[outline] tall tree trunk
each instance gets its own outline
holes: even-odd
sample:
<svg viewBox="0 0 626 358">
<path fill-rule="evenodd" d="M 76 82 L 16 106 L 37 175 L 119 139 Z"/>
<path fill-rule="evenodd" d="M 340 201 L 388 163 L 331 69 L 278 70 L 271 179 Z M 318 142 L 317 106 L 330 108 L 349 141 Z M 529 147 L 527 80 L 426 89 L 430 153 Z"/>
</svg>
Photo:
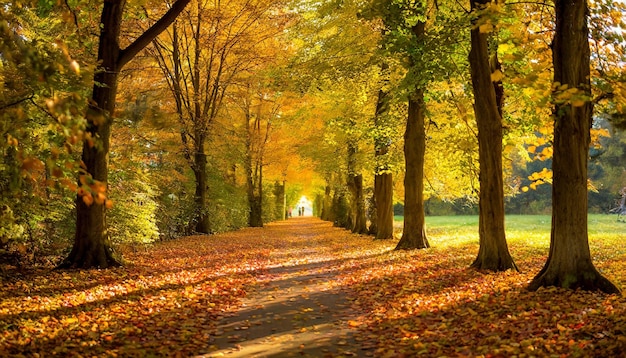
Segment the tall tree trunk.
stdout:
<svg viewBox="0 0 626 358">
<path fill-rule="evenodd" d="M 208 193 L 207 170 L 207 157 L 204 148 L 205 139 L 201 139 L 196 141 L 196 152 L 194 155 L 194 161 L 193 170 L 195 177 L 195 182 L 196 186 L 194 199 L 195 205 L 195 214 L 196 216 L 194 222 L 195 231 L 199 233 L 211 234 L 210 219 L 208 209 Z"/>
<path fill-rule="evenodd" d="M 262 162 L 263 156 L 263 152 L 262 147 L 267 140 L 267 133 L 264 141 L 261 141 L 261 108 L 260 104 L 255 117 L 250 112 L 250 102 L 246 102 L 244 108 L 245 113 L 246 137 L 245 141 L 246 147 L 246 154 L 245 163 L 247 178 L 247 188 L 249 207 L 249 221 L 248 223 L 250 227 L 263 227 L 263 212 L 262 207 L 263 187 L 262 185 L 263 181 L 262 174 L 263 166 Z"/>
<path fill-rule="evenodd" d="M 250 223 L 250 227 L 263 227 L 263 164 L 261 163 L 262 157 L 258 158 L 259 162 L 257 162 L 258 168 L 258 180 L 257 184 L 258 188 L 258 195 L 256 198 L 254 210 L 254 216 Z"/>
<path fill-rule="evenodd" d="M 87 112 L 87 125 L 86 132 L 99 140 L 98 145 L 90 145 L 86 140 L 83 145 L 82 159 L 87 171 L 93 179 L 107 186 L 108 180 L 108 158 L 113 112 L 114 114 L 118 75 L 120 69 L 117 62 L 120 50 L 118 41 L 124 1 L 105 1 L 101 17 L 101 28 L 98 58 L 101 62 L 102 71 L 97 71 L 94 77 L 95 84 L 93 88 L 92 99 Z M 93 204 L 87 205 L 80 194 L 76 198 L 77 217 L 75 238 L 73 247 L 69 255 L 60 266 L 64 267 L 85 268 L 95 267 L 104 268 L 121 264 L 112 255 L 106 224 L 106 209 L 104 205 Z"/>
<path fill-rule="evenodd" d="M 542 286 L 555 286 L 573 289 L 600 290 L 609 293 L 619 293 L 619 289 L 597 271 L 592 262 L 588 242 L 587 219 L 587 166 L 593 105 L 590 99 L 590 54 L 587 22 L 588 10 L 586 0 L 555 0 L 556 28 L 552 46 L 554 67 L 554 83 L 558 85 L 556 91 L 564 90 L 558 86 L 567 85 L 567 88 L 576 88 L 588 98 L 583 105 L 573 105 L 568 102 L 556 101 L 553 115 L 555 122 L 554 126 L 553 173 L 552 200 L 553 204 L 550 249 L 548 258 L 544 267 L 530 283 L 529 289 L 535 290 Z"/>
<path fill-rule="evenodd" d="M 380 240 L 392 239 L 394 237 L 393 232 L 394 225 L 393 204 L 393 175 L 390 173 L 384 173 L 375 175 L 375 197 L 377 228 L 375 239 Z"/>
<path fill-rule="evenodd" d="M 322 208 L 320 217 L 322 220 L 329 221 L 333 222 L 332 213 L 332 202 L 331 189 L 330 185 L 326 184 L 325 190 L 322 203 Z"/>
<path fill-rule="evenodd" d="M 348 229 L 352 230 L 353 222 L 351 215 L 351 210 L 344 187 L 336 187 L 334 191 L 332 202 L 332 214 L 333 222 L 334 226 Z"/>
<path fill-rule="evenodd" d="M 370 220 L 370 224 L 368 228 L 368 235 L 376 237 L 378 231 L 377 222 L 378 222 L 376 205 L 375 192 L 374 192 L 368 201 L 369 205 L 369 209 L 367 211 L 367 216 Z M 376 187 L 376 175 L 375 177 L 374 188 Z"/>
<path fill-rule="evenodd" d="M 121 50 L 119 44 L 120 30 L 125 0 L 105 0 L 101 14 L 98 56 L 101 70 L 95 72 L 92 98 L 87 113 L 87 125 L 86 132 L 99 142 L 95 145 L 88 139 L 84 140 L 82 156 L 86 172 L 95 180 L 106 186 L 108 182 L 108 158 L 112 121 L 114 113 L 119 71 L 140 51 L 171 24 L 190 0 L 179 0 L 170 7 L 166 14 L 125 49 Z M 113 257 L 107 230 L 105 205 L 96 203 L 86 204 L 81 195 L 77 195 L 76 202 L 77 216 L 75 237 L 73 247 L 67 258 L 60 264 L 58 268 L 104 268 L 121 264 Z"/>
<path fill-rule="evenodd" d="M 263 227 L 262 208 L 262 202 L 261 197 L 256 195 L 252 194 L 253 195 L 248 197 L 250 209 L 249 222 L 249 227 Z"/>
<path fill-rule="evenodd" d="M 391 173 L 387 171 L 388 168 L 385 164 L 376 168 L 374 183 L 374 209 L 375 213 L 374 217 L 375 223 L 373 222 L 370 228 L 370 234 L 374 234 L 376 240 L 385 239 L 393 239 L 393 177 Z M 375 126 L 382 126 L 380 117 L 388 111 L 387 98 L 387 94 L 384 90 L 379 90 L 375 116 Z M 387 154 L 389 149 L 390 144 L 388 138 L 378 138 L 375 144 L 375 157 L 381 157 Z M 388 66 L 382 66 L 383 71 Z"/>
<path fill-rule="evenodd" d="M 249 212 L 248 223 L 250 227 L 263 227 L 262 210 L 262 204 L 260 188 L 257 188 L 257 181 L 258 180 L 260 187 L 260 178 L 257 179 L 253 169 L 254 166 L 250 144 L 251 142 L 251 137 L 246 140 L 248 144 L 245 162 L 247 194 L 249 207 Z M 250 131 L 248 131 L 248 135 L 251 135 Z M 260 192 L 257 195 L 257 190 Z"/>
<path fill-rule="evenodd" d="M 357 167 L 357 159 L 356 155 L 358 150 L 355 140 L 348 140 L 348 164 L 347 168 L 348 172 L 347 181 L 347 185 L 350 195 L 350 209 L 349 222 L 346 228 L 355 233 L 366 234 L 367 230 L 364 198 L 363 189 L 362 176 Z"/>
<path fill-rule="evenodd" d="M 354 225 L 352 229 L 353 233 L 363 234 L 367 234 L 367 227 L 365 211 L 365 204 L 363 190 L 363 178 L 362 174 L 353 175 L 350 179 L 352 180 L 354 190 L 353 197 L 355 209 L 354 212 Z"/>
<path fill-rule="evenodd" d="M 479 253 L 471 267 L 481 270 L 503 271 L 517 268 L 509 252 L 506 240 L 504 223 L 505 217 L 502 166 L 502 118 L 499 110 L 496 92 L 497 87 L 491 80 L 491 69 L 488 45 L 488 34 L 480 32 L 478 26 L 471 29 L 471 47 L 469 58 L 474 96 L 474 107 L 478 130 L 479 158 L 480 171 L 479 176 L 480 187 L 479 198 Z M 471 0 L 472 10 L 479 10 L 490 1 L 487 0 Z"/>
<path fill-rule="evenodd" d="M 285 187 L 286 180 L 281 185 L 277 180 L 274 185 L 275 204 L 276 210 L 275 208 L 273 220 L 286 220 Z M 318 211 L 320 207 L 319 198 L 317 198 Z"/>
<path fill-rule="evenodd" d="M 410 96 L 408 102 L 408 115 L 404 137 L 405 175 L 404 183 L 405 189 L 405 201 L 403 234 L 395 249 L 420 249 L 430 247 L 425 230 L 425 221 L 423 192 L 424 166 L 426 142 L 425 129 L 425 111 L 424 92 L 422 88 L 416 87 L 414 91 Z M 419 21 L 412 29 L 418 44 L 422 44 L 425 40 L 425 22 Z M 414 65 L 417 59 L 412 59 Z"/>
<path fill-rule="evenodd" d="M 404 226 L 402 236 L 395 249 L 420 249 L 430 247 L 425 230 L 425 217 L 424 212 L 423 189 L 425 144 L 425 127 L 424 127 L 425 115 L 424 91 L 421 89 L 416 89 L 413 95 L 409 98 L 408 115 L 404 139 L 405 166 L 406 168 L 404 184 L 405 188 Z"/>
</svg>

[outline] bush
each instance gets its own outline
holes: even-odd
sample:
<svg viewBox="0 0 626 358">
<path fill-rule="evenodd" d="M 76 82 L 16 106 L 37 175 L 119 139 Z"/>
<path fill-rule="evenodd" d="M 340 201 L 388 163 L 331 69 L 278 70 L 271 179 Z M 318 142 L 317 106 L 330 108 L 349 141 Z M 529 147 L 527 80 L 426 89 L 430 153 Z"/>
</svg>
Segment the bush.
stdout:
<svg viewBox="0 0 626 358">
<path fill-rule="evenodd" d="M 111 240 L 114 244 L 147 244 L 156 241 L 159 237 L 159 228 L 157 224 L 157 212 L 159 205 L 157 200 L 159 191 L 150 181 L 150 177 L 142 170 L 128 170 L 124 172 L 116 171 L 111 173 L 109 197 L 113 200 L 114 205 L 107 213 Z"/>
</svg>

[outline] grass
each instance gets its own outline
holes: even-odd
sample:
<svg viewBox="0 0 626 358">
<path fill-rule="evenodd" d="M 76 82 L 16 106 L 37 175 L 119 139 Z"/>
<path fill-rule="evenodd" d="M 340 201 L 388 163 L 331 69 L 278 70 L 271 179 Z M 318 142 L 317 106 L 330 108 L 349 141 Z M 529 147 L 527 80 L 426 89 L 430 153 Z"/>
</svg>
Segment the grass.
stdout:
<svg viewBox="0 0 626 358">
<path fill-rule="evenodd" d="M 426 217 L 426 229 L 429 241 L 433 247 L 442 246 L 473 244 L 478 241 L 478 216 L 432 216 Z M 550 215 L 507 215 L 505 224 L 507 240 L 511 246 L 523 245 L 545 250 L 549 248 L 551 221 Z M 588 220 L 589 239 L 592 250 L 598 246 L 609 247 L 613 246 L 616 251 L 625 251 L 626 241 L 626 223 L 616 221 L 616 215 L 590 214 Z M 402 229 L 403 216 L 395 216 L 396 226 Z"/>
</svg>

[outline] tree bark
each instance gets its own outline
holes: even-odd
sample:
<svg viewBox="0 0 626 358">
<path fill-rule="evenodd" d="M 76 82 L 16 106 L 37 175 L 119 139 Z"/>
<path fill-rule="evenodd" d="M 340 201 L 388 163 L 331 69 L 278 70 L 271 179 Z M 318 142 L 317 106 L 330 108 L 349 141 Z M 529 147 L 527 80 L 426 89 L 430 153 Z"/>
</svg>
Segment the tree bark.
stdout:
<svg viewBox="0 0 626 358">
<path fill-rule="evenodd" d="M 409 100 L 408 111 L 408 115 L 404 139 L 405 142 L 404 147 L 406 172 L 404 181 L 405 189 L 404 227 L 402 236 L 395 249 L 420 249 L 430 247 L 425 230 L 425 217 L 424 212 L 423 189 L 425 144 L 425 133 L 424 122 L 425 114 L 424 91 L 417 88 Z"/>
<path fill-rule="evenodd" d="M 376 181 L 376 177 L 375 175 L 374 188 L 374 192 L 371 197 L 368 201 L 369 205 L 367 212 L 367 216 L 370 222 L 368 229 L 368 235 L 376 237 L 378 232 L 377 221 L 378 223 L 377 212 L 375 195 Z"/>
<path fill-rule="evenodd" d="M 257 186 L 261 186 L 261 178 L 258 178 L 258 172 L 259 168 L 258 164 L 253 157 L 253 149 L 252 145 L 254 130 L 250 125 L 251 117 L 248 112 L 246 116 L 246 149 L 245 164 L 247 193 L 249 208 L 249 212 L 248 223 L 250 227 L 263 227 L 262 208 L 262 199 L 261 189 Z M 257 189 L 259 192 L 257 195 Z"/>
<path fill-rule="evenodd" d="M 370 234 L 374 234 L 376 240 L 393 239 L 393 177 L 391 173 L 387 171 L 388 167 L 384 166 L 376 169 L 374 181 L 374 221 L 370 230 Z M 388 111 L 387 94 L 384 90 L 379 90 L 375 116 L 375 126 L 381 125 L 380 121 L 380 117 Z M 380 157 L 388 153 L 390 143 L 388 138 L 379 138 L 375 144 L 375 156 Z M 383 70 L 387 67 L 383 65 Z"/>
<path fill-rule="evenodd" d="M 106 186 L 108 182 L 108 158 L 112 121 L 114 113 L 119 71 L 140 51 L 172 23 L 190 0 L 178 0 L 167 12 L 164 16 L 125 49 L 120 49 L 119 42 L 121 23 L 125 2 L 124 0 L 105 0 L 100 20 L 101 30 L 99 38 L 98 60 L 101 70 L 95 72 L 92 98 L 87 111 L 87 122 L 86 133 L 99 142 L 94 145 L 89 137 L 84 140 L 82 158 L 87 175 Z M 58 268 L 104 268 L 121 265 L 119 261 L 114 258 L 107 230 L 106 215 L 106 205 L 95 203 L 87 206 L 80 192 L 76 198 L 77 220 L 73 247 L 67 258 L 62 261 Z"/>
<path fill-rule="evenodd" d="M 351 212 L 350 205 L 346 197 L 345 188 L 341 187 L 336 187 L 334 191 L 331 208 L 332 208 L 332 214 L 333 222 L 334 226 L 349 229 L 351 230 L 353 226 L 353 221 L 351 216 Z"/>
<path fill-rule="evenodd" d="M 329 221 L 333 222 L 332 213 L 332 202 L 331 189 L 330 185 L 326 184 L 325 190 L 322 203 L 322 208 L 320 217 L 322 220 Z"/>
<path fill-rule="evenodd" d="M 491 69 L 488 45 L 488 34 L 482 32 L 476 27 L 471 29 L 471 47 L 469 58 L 474 96 L 474 107 L 478 130 L 479 158 L 480 171 L 479 176 L 480 187 L 479 198 L 479 250 L 478 255 L 471 267 L 481 270 L 504 271 L 517 268 L 509 252 L 506 240 L 504 223 L 505 219 L 502 167 L 502 141 L 503 135 L 501 114 L 496 94 L 497 86 L 491 79 Z M 477 1 L 471 0 L 472 10 L 480 10 L 489 0 Z"/>
<path fill-rule="evenodd" d="M 349 219 L 346 228 L 350 230 L 354 233 L 367 234 L 367 228 L 365 210 L 365 206 L 363 190 L 363 180 L 362 175 L 357 167 L 357 156 L 356 156 L 358 149 L 355 139 L 350 139 L 347 144 L 348 148 L 347 169 L 348 173 L 347 178 L 347 186 L 350 194 L 349 207 Z"/>
<path fill-rule="evenodd" d="M 363 190 L 363 178 L 362 174 L 352 175 L 350 179 L 353 181 L 352 187 L 354 188 L 353 196 L 354 204 L 354 225 L 352 229 L 352 233 L 363 234 L 368 234 L 365 210 L 365 204 Z"/>
<path fill-rule="evenodd" d="M 259 158 L 259 162 L 257 162 L 258 168 L 258 195 L 255 196 L 253 204 L 251 207 L 251 212 L 249 226 L 252 227 L 263 227 L 263 179 L 263 166 L 261 162 L 262 158 Z"/>
<path fill-rule="evenodd" d="M 393 231 L 394 218 L 393 211 L 393 175 L 390 173 L 384 173 L 375 175 L 375 188 L 374 190 L 376 210 L 377 230 L 375 238 L 377 240 L 385 240 L 394 238 Z"/>
<path fill-rule="evenodd" d="M 92 99 L 87 112 L 87 125 L 86 132 L 99 140 L 99 145 L 91 145 L 86 140 L 83 145 L 82 159 L 88 172 L 92 178 L 106 185 L 108 181 L 108 156 L 113 113 L 115 108 L 115 100 L 119 67 L 117 61 L 120 51 L 118 40 L 120 31 L 120 24 L 123 11 L 124 1 L 105 1 L 101 18 L 102 30 L 101 30 L 98 56 L 102 70 L 96 72 L 94 78 L 95 84 L 93 88 Z M 95 267 L 104 268 L 121 265 L 113 256 L 106 227 L 106 209 L 104 205 L 99 205 L 95 203 L 88 205 L 83 201 L 82 195 L 77 195 L 76 199 L 77 217 L 75 238 L 72 250 L 60 267 L 86 268 Z"/>
<path fill-rule="evenodd" d="M 211 233 L 210 216 L 209 218 L 208 207 L 207 158 L 205 153 L 204 140 L 196 141 L 196 152 L 194 156 L 193 172 L 194 172 L 196 186 L 194 200 L 195 204 L 194 208 L 195 212 L 195 219 L 193 223 L 196 232 L 207 234 Z"/>
<path fill-rule="evenodd" d="M 556 27 L 552 46 L 554 69 L 555 92 L 559 91 L 558 87 L 564 85 L 570 88 L 577 88 L 589 98 L 582 106 L 575 106 L 566 101 L 555 100 L 554 115 L 553 174 L 552 199 L 553 204 L 550 249 L 546 264 L 528 286 L 531 291 L 543 286 L 555 286 L 573 289 L 598 290 L 608 293 L 620 293 L 619 289 L 597 271 L 592 262 L 588 242 L 587 219 L 587 167 L 593 106 L 590 96 L 590 54 L 587 22 L 588 10 L 586 0 L 555 0 Z"/>
<path fill-rule="evenodd" d="M 395 249 L 420 249 L 430 247 L 426 234 L 423 193 L 424 165 L 426 144 L 425 127 L 425 113 L 424 90 L 417 86 L 408 101 L 408 115 L 404 137 L 405 175 L 404 183 L 405 187 L 405 201 L 403 234 Z M 414 26 L 412 30 L 419 44 L 424 43 L 425 33 L 425 23 L 420 21 Z"/>
</svg>

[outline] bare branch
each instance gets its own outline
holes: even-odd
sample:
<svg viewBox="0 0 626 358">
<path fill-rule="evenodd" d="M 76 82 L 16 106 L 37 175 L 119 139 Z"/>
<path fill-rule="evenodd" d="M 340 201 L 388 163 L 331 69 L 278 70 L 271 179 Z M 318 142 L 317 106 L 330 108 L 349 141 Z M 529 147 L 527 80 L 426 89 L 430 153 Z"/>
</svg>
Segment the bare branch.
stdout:
<svg viewBox="0 0 626 358">
<path fill-rule="evenodd" d="M 117 63 L 120 69 L 133 58 L 143 49 L 149 44 L 161 33 L 170 26 L 190 1 L 191 0 L 177 0 L 172 6 L 160 19 L 141 35 L 136 40 L 123 50 L 120 53 Z"/>
<path fill-rule="evenodd" d="M 3 110 L 10 107 L 18 105 L 23 102 L 27 101 L 32 100 L 34 95 L 32 94 L 28 97 L 26 97 L 10 103 L 6 104 L 0 105 L 0 110 Z"/>
</svg>

